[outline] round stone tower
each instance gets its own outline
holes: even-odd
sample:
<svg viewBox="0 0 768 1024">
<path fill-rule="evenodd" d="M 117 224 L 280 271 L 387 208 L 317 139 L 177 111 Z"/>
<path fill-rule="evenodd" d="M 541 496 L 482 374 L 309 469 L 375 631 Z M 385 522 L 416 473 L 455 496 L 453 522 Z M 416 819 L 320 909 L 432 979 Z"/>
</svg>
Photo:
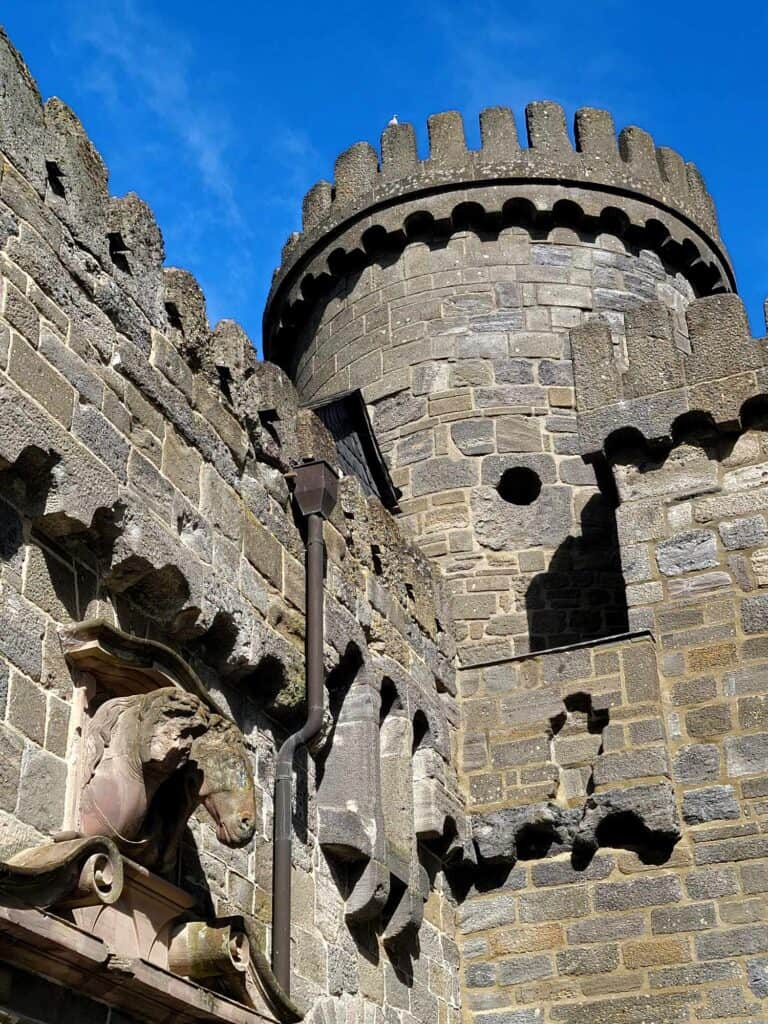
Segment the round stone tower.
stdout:
<svg viewBox="0 0 768 1024">
<path fill-rule="evenodd" d="M 713 203 L 696 168 L 637 128 L 625 128 L 617 138 L 610 114 L 589 108 L 577 112 L 573 143 L 561 107 L 544 101 L 526 108 L 527 148 L 521 146 L 512 112 L 495 107 L 480 114 L 481 149 L 468 150 L 461 115 L 452 111 L 429 118 L 429 158 L 420 161 L 411 125 L 389 126 L 381 139 L 381 156 L 365 142 L 350 148 L 336 160 L 335 182 L 315 184 L 303 202 L 303 230 L 287 242 L 265 312 L 265 356 L 287 369 L 307 404 L 360 387 L 371 412 L 374 429 L 400 493 L 401 523 L 439 564 L 451 585 L 461 664 L 467 666 L 622 632 L 628 628 L 624 585 L 615 534 L 611 480 L 598 461 L 587 465 L 577 454 L 570 330 L 597 314 L 609 321 L 617 359 L 624 355 L 624 312 L 648 300 L 660 300 L 674 315 L 680 348 L 686 348 L 685 306 L 695 297 L 734 289 L 733 273 L 719 237 Z"/>
</svg>

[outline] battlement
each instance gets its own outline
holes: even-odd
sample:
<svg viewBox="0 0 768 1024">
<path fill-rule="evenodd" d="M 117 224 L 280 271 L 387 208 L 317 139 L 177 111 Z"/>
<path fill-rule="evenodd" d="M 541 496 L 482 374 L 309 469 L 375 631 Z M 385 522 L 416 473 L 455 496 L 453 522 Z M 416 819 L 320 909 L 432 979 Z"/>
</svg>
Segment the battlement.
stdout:
<svg viewBox="0 0 768 1024">
<path fill-rule="evenodd" d="M 265 342 L 268 352 L 284 316 L 282 306 L 295 304 L 316 279 L 331 274 L 355 251 L 369 252 L 384 233 L 406 236 L 417 226 L 423 232 L 425 220 L 447 220 L 456 230 L 498 213 L 503 221 L 511 200 L 518 197 L 529 220 L 546 211 L 555 211 L 561 223 L 576 227 L 588 216 L 600 220 L 600 229 L 622 234 L 632 225 L 646 230 L 654 248 L 680 246 L 688 265 L 698 262 L 709 271 L 699 293 L 733 288 L 733 276 L 720 239 L 714 204 L 698 169 L 669 147 L 658 147 L 649 133 L 635 126 L 626 127 L 617 134 L 609 112 L 585 107 L 576 112 L 572 142 L 563 108 L 554 102 L 529 103 L 525 112 L 527 147 L 522 145 L 513 111 L 503 106 L 486 109 L 480 115 L 481 148 L 468 149 L 462 115 L 452 110 L 428 118 L 429 157 L 420 161 L 415 131 L 411 124 L 388 125 L 381 137 L 380 155 L 370 143 L 356 143 L 336 158 L 333 183 L 321 180 L 310 189 L 303 201 L 303 229 L 287 239 L 265 313 Z M 317 249 L 328 250 L 318 264 Z"/>
<path fill-rule="evenodd" d="M 388 125 L 381 137 L 381 159 L 371 144 L 360 142 L 345 150 L 336 160 L 334 185 L 322 180 L 309 191 L 303 203 L 303 229 L 306 233 L 321 224 L 330 227 L 358 206 L 375 201 L 396 181 L 400 194 L 447 181 L 469 181 L 495 177 L 500 169 L 514 176 L 537 178 L 567 178 L 642 193 L 682 212 L 716 239 L 718 230 L 714 206 L 698 168 L 667 147 L 657 147 L 650 134 L 637 127 L 625 127 L 618 135 L 609 112 L 585 107 L 576 113 L 574 125 L 575 146 L 570 138 L 563 108 L 554 102 L 541 101 L 529 104 L 524 114 L 528 147 L 522 147 L 513 111 L 505 107 L 492 107 L 480 113 L 481 148 L 475 151 L 468 149 L 462 115 L 454 110 L 436 114 L 428 118 L 429 158 L 418 160 L 416 133 L 411 124 Z"/>
<path fill-rule="evenodd" d="M 758 400 L 768 392 L 768 339 L 752 338 L 743 302 L 737 295 L 716 295 L 694 300 L 686 311 L 684 325 L 657 301 L 644 304 L 626 312 L 626 362 L 617 358 L 609 324 L 600 316 L 571 331 L 581 453 L 588 455 L 609 447 L 629 431 L 648 442 L 669 444 L 694 420 L 729 430 L 741 428 Z"/>
</svg>

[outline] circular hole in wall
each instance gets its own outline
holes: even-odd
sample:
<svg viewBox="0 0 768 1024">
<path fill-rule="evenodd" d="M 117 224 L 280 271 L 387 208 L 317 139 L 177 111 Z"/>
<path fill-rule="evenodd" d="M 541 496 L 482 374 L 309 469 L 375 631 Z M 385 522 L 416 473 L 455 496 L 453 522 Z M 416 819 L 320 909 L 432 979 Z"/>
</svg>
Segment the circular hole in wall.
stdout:
<svg viewBox="0 0 768 1024">
<path fill-rule="evenodd" d="M 497 490 L 501 498 L 510 503 L 518 505 L 530 505 L 537 499 L 541 491 L 541 479 L 535 471 L 526 467 L 514 467 L 505 470 L 502 474 L 497 486 Z"/>
</svg>

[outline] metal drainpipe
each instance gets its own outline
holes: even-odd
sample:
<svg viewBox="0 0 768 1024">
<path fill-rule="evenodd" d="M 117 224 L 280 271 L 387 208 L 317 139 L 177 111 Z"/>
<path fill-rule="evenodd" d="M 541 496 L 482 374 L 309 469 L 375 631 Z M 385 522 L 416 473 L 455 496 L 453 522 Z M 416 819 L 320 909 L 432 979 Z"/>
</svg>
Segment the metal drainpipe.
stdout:
<svg viewBox="0 0 768 1024">
<path fill-rule="evenodd" d="M 294 757 L 297 750 L 317 735 L 323 723 L 324 701 L 324 562 L 323 519 L 329 515 L 336 503 L 338 480 L 334 470 L 324 461 L 313 461 L 297 467 L 291 476 L 294 481 L 294 498 L 307 523 L 306 564 L 306 603 L 305 653 L 306 689 L 308 714 L 304 725 L 283 742 L 277 757 L 274 799 L 273 893 L 272 924 L 272 970 L 283 991 L 290 996 L 291 966 L 291 876 L 292 854 L 292 782 Z"/>
</svg>

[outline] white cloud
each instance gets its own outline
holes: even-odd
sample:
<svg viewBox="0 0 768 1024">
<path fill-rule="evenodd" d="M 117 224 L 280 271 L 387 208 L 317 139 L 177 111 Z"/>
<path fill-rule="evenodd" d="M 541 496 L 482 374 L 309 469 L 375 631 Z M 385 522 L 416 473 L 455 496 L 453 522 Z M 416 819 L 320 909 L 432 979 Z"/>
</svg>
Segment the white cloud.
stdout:
<svg viewBox="0 0 768 1024">
<path fill-rule="evenodd" d="M 232 225 L 240 225 L 242 221 L 235 183 L 227 164 L 227 152 L 234 134 L 225 116 L 201 99 L 199 84 L 194 81 L 192 50 L 189 41 L 179 34 L 178 26 L 170 27 L 154 16 L 140 10 L 134 0 L 119 0 L 108 5 L 89 5 L 80 9 L 73 18 L 72 31 L 74 38 L 94 54 L 94 63 L 83 68 L 83 84 L 101 96 L 106 104 L 114 108 L 135 100 L 152 112 L 171 137 L 171 145 L 183 145 L 207 192 L 218 200 L 220 211 Z"/>
</svg>

